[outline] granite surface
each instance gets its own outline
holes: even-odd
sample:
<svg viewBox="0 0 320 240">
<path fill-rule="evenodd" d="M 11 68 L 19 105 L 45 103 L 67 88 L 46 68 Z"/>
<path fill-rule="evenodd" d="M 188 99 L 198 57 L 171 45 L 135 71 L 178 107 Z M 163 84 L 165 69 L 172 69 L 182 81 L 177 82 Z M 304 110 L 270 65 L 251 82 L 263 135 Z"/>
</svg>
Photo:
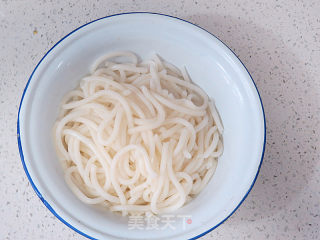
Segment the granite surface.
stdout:
<svg viewBox="0 0 320 240">
<path fill-rule="evenodd" d="M 147 11 L 163 13 L 180 17 L 197 24 L 219 37 L 237 54 L 247 67 L 256 83 L 261 94 L 265 109 L 267 121 L 267 141 L 264 161 L 260 174 L 252 191 L 246 200 L 231 218 L 218 228 L 201 239 L 256 239 L 320 239 L 320 138 L 320 17 L 320 0 L 267 0 L 263 1 L 201 0 L 196 1 L 186 0 L 171 1 L 167 0 L 149 1 L 135 0 L 117 0 L 107 1 L 89 0 L 68 1 L 0 0 L 0 201 L 0 239 L 86 239 L 67 227 L 54 217 L 39 200 L 29 183 L 21 165 L 16 140 L 16 122 L 19 101 L 29 75 L 42 56 L 62 37 L 77 27 L 94 19 L 116 13 L 132 11 Z"/>
</svg>

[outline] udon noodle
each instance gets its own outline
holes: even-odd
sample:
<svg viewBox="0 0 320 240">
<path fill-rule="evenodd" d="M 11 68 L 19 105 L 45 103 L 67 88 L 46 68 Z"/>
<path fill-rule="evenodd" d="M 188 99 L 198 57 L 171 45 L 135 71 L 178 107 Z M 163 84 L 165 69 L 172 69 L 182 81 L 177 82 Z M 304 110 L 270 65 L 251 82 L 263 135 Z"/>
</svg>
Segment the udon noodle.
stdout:
<svg viewBox="0 0 320 240">
<path fill-rule="evenodd" d="M 222 133 L 223 127 L 214 104 L 203 90 L 192 82 L 186 70 L 177 68 L 155 55 L 149 60 L 140 62 L 135 54 L 128 52 L 114 52 L 101 57 L 92 65 L 90 74 L 82 79 L 78 88 L 68 93 L 62 101 L 60 116 L 55 125 L 54 132 L 57 151 L 64 169 L 66 182 L 77 197 L 86 204 L 99 204 L 124 215 L 152 213 L 157 214 L 171 212 L 181 207 L 205 187 L 215 171 L 218 159 L 223 151 Z"/>
</svg>

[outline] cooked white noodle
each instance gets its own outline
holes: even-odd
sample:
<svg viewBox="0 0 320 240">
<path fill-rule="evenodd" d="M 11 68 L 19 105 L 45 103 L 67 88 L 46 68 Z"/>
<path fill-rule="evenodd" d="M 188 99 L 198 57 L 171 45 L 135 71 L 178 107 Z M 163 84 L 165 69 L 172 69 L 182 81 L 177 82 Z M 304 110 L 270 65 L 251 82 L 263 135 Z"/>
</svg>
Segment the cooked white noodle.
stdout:
<svg viewBox="0 0 320 240">
<path fill-rule="evenodd" d="M 54 127 L 56 148 L 64 168 L 66 181 L 73 192 L 82 202 L 89 204 L 100 204 L 116 212 L 120 212 L 124 215 L 151 212 L 155 214 L 170 212 L 181 207 L 204 188 L 214 173 L 217 165 L 218 158 L 223 152 L 222 132 L 223 127 L 214 104 L 202 89 L 192 83 L 186 69 L 180 70 L 173 65 L 162 60 L 156 55 L 150 60 L 139 63 L 136 55 L 130 52 L 114 52 L 98 58 L 90 70 L 91 75 L 83 78 L 78 88 L 68 93 L 63 100 L 59 118 Z M 109 61 L 117 57 L 130 58 L 128 62 L 117 63 Z"/>
</svg>

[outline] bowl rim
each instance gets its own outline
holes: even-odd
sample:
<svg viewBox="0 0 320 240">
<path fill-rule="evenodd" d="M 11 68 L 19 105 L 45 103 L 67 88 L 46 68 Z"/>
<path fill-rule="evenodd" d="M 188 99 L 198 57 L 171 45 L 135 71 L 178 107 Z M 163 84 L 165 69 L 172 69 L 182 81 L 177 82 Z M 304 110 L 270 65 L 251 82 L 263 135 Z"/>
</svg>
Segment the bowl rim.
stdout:
<svg viewBox="0 0 320 240">
<path fill-rule="evenodd" d="M 35 72 L 41 63 L 46 57 L 58 44 L 71 35 L 77 31 L 88 25 L 101 20 L 121 15 L 138 14 L 159 15 L 165 17 L 171 18 L 190 24 L 208 33 L 214 37 L 230 50 L 239 61 L 244 68 L 248 74 L 255 88 L 258 95 L 262 112 L 263 118 L 263 132 L 264 136 L 261 157 L 259 165 L 255 176 L 247 192 L 239 203 L 231 213 L 227 216 L 220 222 L 206 231 L 194 237 L 190 238 L 190 240 L 197 239 L 205 235 L 215 229 L 226 221 L 237 210 L 247 197 L 254 185 L 256 181 L 260 171 L 264 157 L 266 141 L 266 120 L 265 113 L 261 97 L 257 87 L 251 75 L 246 67 L 233 50 L 229 47 L 221 40 L 213 34 L 205 29 L 193 23 L 178 17 L 173 16 L 165 14 L 153 12 L 126 12 L 110 15 L 96 19 L 80 26 L 67 34 L 63 37 L 48 50 L 38 63 L 32 72 L 29 78 L 23 91 L 19 106 L 18 112 L 17 123 L 17 139 L 19 152 L 23 168 L 32 187 L 38 196 L 45 206 L 49 209 L 52 214 L 56 217 L 63 223 L 70 228 L 81 235 L 90 239 L 96 240 L 96 238 L 90 236 L 73 226 L 65 220 L 58 214 L 55 211 L 50 205 L 43 197 L 37 188 L 32 179 L 26 166 L 24 158 L 20 136 L 20 112 L 24 98 L 26 92 Z"/>
</svg>

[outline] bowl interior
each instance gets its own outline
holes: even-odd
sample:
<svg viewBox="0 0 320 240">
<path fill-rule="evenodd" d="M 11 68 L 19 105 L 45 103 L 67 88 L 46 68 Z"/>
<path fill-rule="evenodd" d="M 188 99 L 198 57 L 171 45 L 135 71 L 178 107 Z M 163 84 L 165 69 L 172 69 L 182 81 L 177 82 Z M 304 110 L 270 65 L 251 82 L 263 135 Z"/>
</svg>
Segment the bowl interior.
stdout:
<svg viewBox="0 0 320 240">
<path fill-rule="evenodd" d="M 64 39 L 49 52 L 34 72 L 24 97 L 19 118 L 20 122 L 20 138 L 26 167 L 36 187 L 46 201 L 60 217 L 79 230 L 94 238 L 168 239 L 177 237 L 188 238 L 194 237 L 217 225 L 233 212 L 247 193 L 254 180 L 261 161 L 264 141 L 264 122 L 262 109 L 258 94 L 248 73 L 231 51 L 212 35 L 195 26 L 177 19 L 160 15 L 148 14 L 125 14 L 99 20 L 79 29 Z M 216 172 L 206 188 L 191 202 L 172 214 L 174 220 L 171 224 L 175 229 L 168 228 L 164 230 L 128 230 L 128 219 L 83 203 L 74 196 L 65 183 L 62 170 L 55 152 L 52 135 L 52 127 L 57 117 L 61 98 L 69 91 L 77 86 L 81 78 L 89 73 L 89 67 L 96 58 L 108 52 L 117 50 L 129 50 L 137 53 L 142 58 L 148 57 L 149 53 L 155 52 L 168 61 L 179 67 L 186 66 L 193 81 L 204 89 L 210 97 L 214 99 L 224 126 L 224 154 L 219 160 Z M 187 218 L 192 218 L 192 224 L 184 224 Z"/>
</svg>

